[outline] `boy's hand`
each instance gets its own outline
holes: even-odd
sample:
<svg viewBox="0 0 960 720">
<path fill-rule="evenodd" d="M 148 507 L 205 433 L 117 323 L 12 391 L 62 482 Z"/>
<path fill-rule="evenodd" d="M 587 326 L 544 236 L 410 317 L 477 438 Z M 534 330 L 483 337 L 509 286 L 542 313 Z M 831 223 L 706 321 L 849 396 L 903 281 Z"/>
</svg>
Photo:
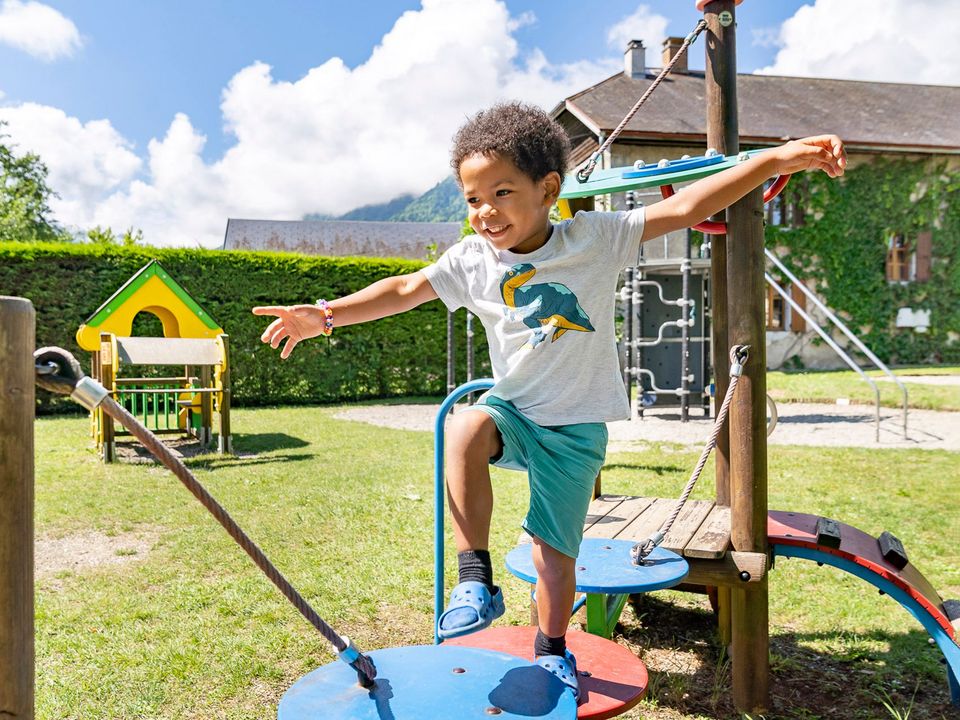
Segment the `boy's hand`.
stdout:
<svg viewBox="0 0 960 720">
<path fill-rule="evenodd" d="M 269 344 L 274 349 L 278 348 L 283 340 L 287 339 L 280 353 L 281 359 L 286 359 L 300 341 L 321 335 L 323 330 L 325 315 L 316 305 L 294 305 L 292 306 L 259 306 L 252 309 L 253 314 L 259 315 L 277 316 L 261 335 L 261 341 Z"/>
<path fill-rule="evenodd" d="M 776 154 L 779 174 L 790 174 L 807 170 L 822 170 L 832 178 L 843 175 L 847 162 L 846 153 L 843 143 L 837 135 L 822 135 L 788 142 L 772 151 Z"/>
</svg>

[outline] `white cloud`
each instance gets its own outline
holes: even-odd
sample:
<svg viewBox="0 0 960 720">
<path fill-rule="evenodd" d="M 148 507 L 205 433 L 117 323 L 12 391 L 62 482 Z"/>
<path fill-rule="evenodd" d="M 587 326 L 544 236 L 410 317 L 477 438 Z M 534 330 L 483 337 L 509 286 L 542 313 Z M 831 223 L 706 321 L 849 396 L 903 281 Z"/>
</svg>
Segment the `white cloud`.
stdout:
<svg viewBox="0 0 960 720">
<path fill-rule="evenodd" d="M 110 192 L 129 182 L 135 175 L 142 164 L 129 143 L 114 129 L 108 120 L 97 120 L 83 123 L 56 108 L 30 103 L 12 107 L 0 107 L 0 120 L 7 122 L 5 133 L 11 137 L 3 141 L 13 145 L 17 155 L 32 152 L 40 156 L 49 170 L 48 183 L 61 197 L 50 202 L 55 216 L 67 224 L 85 228 L 95 224 L 94 212 L 97 202 Z"/>
<path fill-rule="evenodd" d="M 36 1 L 4 0 L 0 6 L 0 44 L 6 44 L 45 61 L 51 61 L 64 56 L 70 56 L 82 46 L 80 34 L 74 23 L 54 8 Z"/>
<path fill-rule="evenodd" d="M 646 62 L 648 66 L 660 66 L 662 44 L 666 36 L 667 18 L 652 11 L 649 6 L 642 4 L 637 7 L 635 12 L 614 24 L 607 32 L 607 45 L 623 54 L 630 40 L 642 40 L 646 49 Z"/>
<path fill-rule="evenodd" d="M 956 39 L 960 32 L 960 15 L 956 0 L 833 0 L 816 0 L 812 5 L 804 5 L 781 26 L 778 39 L 779 50 L 773 63 L 756 71 L 762 74 L 820 77 L 926 84 L 958 84 L 957 69 L 960 65 L 960 45 Z"/>
<path fill-rule="evenodd" d="M 216 162 L 202 160 L 205 137 L 183 113 L 174 117 L 163 139 L 150 141 L 142 167 L 129 144 L 105 120 L 84 125 L 52 108 L 33 106 L 0 109 L 0 118 L 10 118 L 9 134 L 26 149 L 35 149 L 51 168 L 51 184 L 63 197 L 54 207 L 59 222 L 77 226 L 103 225 L 121 231 L 130 226 L 142 228 L 148 243 L 167 245 L 219 245 L 228 217 L 298 219 L 308 212 L 342 213 L 357 206 L 390 200 L 403 193 L 422 193 L 448 174 L 449 138 L 470 114 L 500 99 L 521 99 L 550 108 L 566 96 L 619 70 L 620 60 L 552 65 L 540 50 L 522 56 L 511 32 L 535 20 L 530 14 L 512 18 L 502 0 L 424 0 L 421 9 L 404 13 L 361 65 L 351 68 L 333 57 L 294 81 L 274 79 L 270 66 L 257 62 L 237 72 L 222 92 L 221 109 L 225 129 L 236 141 Z M 46 126 L 29 128 L 33 117 L 49 117 Z M 70 157 L 75 148 L 86 148 L 79 157 Z"/>
</svg>

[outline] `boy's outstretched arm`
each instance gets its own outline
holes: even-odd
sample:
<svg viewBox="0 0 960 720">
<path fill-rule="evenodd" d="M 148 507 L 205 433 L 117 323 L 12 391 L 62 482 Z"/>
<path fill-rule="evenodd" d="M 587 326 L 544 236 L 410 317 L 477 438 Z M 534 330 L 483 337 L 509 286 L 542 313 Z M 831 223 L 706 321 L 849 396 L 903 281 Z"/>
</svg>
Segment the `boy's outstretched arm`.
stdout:
<svg viewBox="0 0 960 720">
<path fill-rule="evenodd" d="M 329 302 L 329 306 L 333 313 L 334 327 L 361 323 L 404 312 L 438 297 L 423 272 L 419 271 L 414 273 L 390 277 L 376 282 L 355 293 Z M 276 316 L 261 336 L 261 341 L 270 344 L 275 350 L 286 339 L 280 354 L 281 359 L 286 359 L 300 341 L 321 335 L 324 327 L 325 314 L 318 306 L 309 304 L 286 306 L 259 306 L 252 309 L 254 315 Z"/>
<path fill-rule="evenodd" d="M 846 166 L 846 154 L 842 141 L 836 135 L 823 135 L 793 141 L 756 155 L 739 165 L 696 182 L 669 198 L 649 206 L 645 209 L 644 241 L 699 223 L 734 203 L 768 179 L 776 175 L 790 174 L 806 170 L 822 170 L 832 178 L 842 175 Z"/>
</svg>

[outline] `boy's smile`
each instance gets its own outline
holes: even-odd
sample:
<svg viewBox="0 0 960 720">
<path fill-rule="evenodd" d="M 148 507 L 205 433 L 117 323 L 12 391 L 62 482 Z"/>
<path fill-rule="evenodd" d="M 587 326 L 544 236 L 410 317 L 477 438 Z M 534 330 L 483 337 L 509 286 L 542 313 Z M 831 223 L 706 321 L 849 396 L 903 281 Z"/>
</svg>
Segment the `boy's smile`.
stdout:
<svg viewBox="0 0 960 720">
<path fill-rule="evenodd" d="M 485 155 L 475 154 L 464 159 L 460 166 L 460 178 L 468 208 L 469 222 L 475 233 L 485 239 L 497 250 L 508 250 L 518 253 L 529 253 L 544 245 L 550 234 L 549 210 L 558 195 L 561 181 L 558 173 L 551 173 L 539 181 L 534 181 L 510 160 L 499 155 Z"/>
</svg>

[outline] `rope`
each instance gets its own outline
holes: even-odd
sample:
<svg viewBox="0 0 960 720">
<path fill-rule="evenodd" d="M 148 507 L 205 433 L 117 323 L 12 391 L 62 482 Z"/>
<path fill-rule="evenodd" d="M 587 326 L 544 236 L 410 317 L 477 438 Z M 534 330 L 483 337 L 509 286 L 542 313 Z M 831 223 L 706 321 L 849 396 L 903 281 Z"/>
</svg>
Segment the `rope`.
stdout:
<svg viewBox="0 0 960 720">
<path fill-rule="evenodd" d="M 730 382 L 720 408 L 710 436 L 692 473 L 672 513 L 659 530 L 631 549 L 631 556 L 635 564 L 640 564 L 663 540 L 678 517 L 694 488 L 700 476 L 708 458 L 715 446 L 721 429 L 726 420 L 731 402 L 745 364 L 749 356 L 749 346 L 737 345 L 730 349 Z"/>
<path fill-rule="evenodd" d="M 216 519 L 270 580 L 296 608 L 337 650 L 338 656 L 357 671 L 360 684 L 365 687 L 371 687 L 376 676 L 376 669 L 371 659 L 355 649 L 349 639 L 342 637 L 323 620 L 222 507 L 206 490 L 183 463 L 149 430 L 124 408 L 114 401 L 103 386 L 84 376 L 80 366 L 70 353 L 59 348 L 42 348 L 35 353 L 36 383 L 45 389 L 60 394 L 69 394 L 92 410 L 98 405 L 109 415 L 118 421 L 142 443 L 160 462 L 172 472 Z M 98 398 L 89 403 L 78 397 L 84 386 L 97 385 Z"/>
<path fill-rule="evenodd" d="M 589 178 L 603 154 L 612 144 L 641 107 L 686 51 L 689 46 L 694 42 L 707 25 L 706 21 L 701 19 L 691 33 L 686 36 L 681 46 L 667 65 L 661 71 L 645 92 L 601 146 L 591 157 L 587 163 L 577 171 L 576 176 L 579 183 L 585 183 Z"/>
</svg>

